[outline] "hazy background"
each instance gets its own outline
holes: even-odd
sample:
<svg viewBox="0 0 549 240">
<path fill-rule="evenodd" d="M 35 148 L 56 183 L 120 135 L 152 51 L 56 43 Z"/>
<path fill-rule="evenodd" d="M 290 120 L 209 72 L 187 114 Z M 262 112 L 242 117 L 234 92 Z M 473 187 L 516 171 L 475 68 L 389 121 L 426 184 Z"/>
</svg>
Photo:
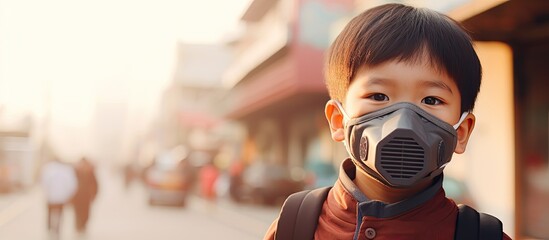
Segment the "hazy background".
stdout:
<svg viewBox="0 0 549 240">
<path fill-rule="evenodd" d="M 177 42 L 208 44 L 223 43 L 237 31 L 239 19 L 250 0 L 160 1 L 32 1 L 1 0 L 0 5 L 0 110 L 3 124 L 14 124 L 22 118 L 29 117 L 41 130 L 38 138 L 47 138 L 63 158 L 74 159 L 83 154 L 94 155 L 105 154 L 104 149 L 99 149 L 97 145 L 114 137 L 121 141 L 115 141 L 116 148 L 124 150 L 129 140 L 146 131 L 158 110 L 160 95 L 174 75 Z M 122 157 L 120 151 L 107 156 Z M 112 161 L 112 159 L 97 159 L 103 161 Z"/>
</svg>

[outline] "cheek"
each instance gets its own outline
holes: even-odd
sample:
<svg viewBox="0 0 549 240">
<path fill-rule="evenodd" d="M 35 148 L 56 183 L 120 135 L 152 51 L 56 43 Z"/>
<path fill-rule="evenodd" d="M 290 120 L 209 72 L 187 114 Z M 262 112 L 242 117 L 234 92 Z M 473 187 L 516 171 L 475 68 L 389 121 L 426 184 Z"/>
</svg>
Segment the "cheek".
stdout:
<svg viewBox="0 0 549 240">
<path fill-rule="evenodd" d="M 455 113 L 458 111 L 453 111 L 449 109 L 446 109 L 442 110 L 434 112 L 431 111 L 430 113 L 439 119 L 445 122 L 450 125 L 453 125 L 458 122 L 458 120 L 459 116 Z"/>
<path fill-rule="evenodd" d="M 460 109 L 460 104 L 457 104 L 453 106 L 448 115 L 451 116 L 450 119 L 451 126 L 452 125 L 457 124 L 462 114 L 461 110 Z M 459 101 L 458 103 L 460 103 Z"/>
<path fill-rule="evenodd" d="M 459 99 L 458 99 L 447 100 L 449 101 L 445 104 L 441 105 L 434 108 L 424 109 L 435 116 L 441 120 L 451 125 L 453 125 L 457 123 L 462 113 L 460 111 L 460 103 Z"/>
<path fill-rule="evenodd" d="M 457 119 L 454 122 L 454 118 L 457 118 L 457 116 L 459 110 L 454 110 L 454 108 L 450 105 L 452 104 L 444 104 L 432 106 L 428 106 L 428 105 L 421 103 L 423 104 L 415 104 L 427 112 L 440 120 L 445 121 L 443 122 L 453 125 L 456 121 L 457 123 Z"/>
<path fill-rule="evenodd" d="M 372 106 L 370 101 L 366 99 L 354 99 L 347 102 L 348 103 L 345 109 L 350 118 L 355 118 L 374 111 L 378 110 Z"/>
<path fill-rule="evenodd" d="M 375 105 L 373 101 L 369 99 L 364 98 L 361 96 L 348 94 L 345 100 L 345 105 L 344 107 L 347 114 L 352 118 L 358 117 L 364 115 L 364 114 L 372 112 L 381 108 L 380 106 Z"/>
<path fill-rule="evenodd" d="M 345 100 L 344 107 L 345 112 L 349 115 L 348 116 L 352 118 L 358 116 L 358 115 L 360 112 L 361 104 L 362 106 L 360 99 L 359 99 L 355 97 L 351 97 L 350 94 L 348 94 Z"/>
</svg>

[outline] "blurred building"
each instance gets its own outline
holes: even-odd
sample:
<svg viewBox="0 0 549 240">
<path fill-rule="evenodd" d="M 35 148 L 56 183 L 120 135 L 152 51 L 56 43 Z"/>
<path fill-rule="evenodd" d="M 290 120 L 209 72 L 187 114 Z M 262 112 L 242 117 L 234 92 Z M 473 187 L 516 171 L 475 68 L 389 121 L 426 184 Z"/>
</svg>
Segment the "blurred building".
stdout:
<svg viewBox="0 0 549 240">
<path fill-rule="evenodd" d="M 167 150 L 179 145 L 183 145 L 193 151 L 201 151 L 210 155 L 215 155 L 225 138 L 230 138 L 226 122 L 222 121 L 223 109 L 227 108 L 224 99 L 226 95 L 226 90 L 221 83 L 221 76 L 231 60 L 233 56 L 227 47 L 220 45 L 188 44 L 178 44 L 173 80 L 164 92 L 161 100 L 158 120 L 154 127 L 153 137 L 158 144 L 157 149 L 161 151 Z"/>
<path fill-rule="evenodd" d="M 224 76 L 223 83 L 230 88 L 228 117 L 244 124 L 247 131 L 247 141 L 255 143 L 246 145 L 246 152 L 253 152 L 243 157 L 248 164 L 265 164 L 286 167 L 295 179 L 300 179 L 308 162 L 315 161 L 335 165 L 344 158 L 333 156 L 344 151 L 340 146 L 332 145 L 324 114 L 325 103 L 329 99 L 323 80 L 323 53 L 330 43 L 331 26 L 352 11 L 352 1 L 320 0 L 276 0 L 253 0 L 242 17 L 245 27 L 242 36 L 232 44 L 236 57 Z"/>
<path fill-rule="evenodd" d="M 303 170 L 309 162 L 323 162 L 331 166 L 343 158 L 333 156 L 343 151 L 339 146 L 333 146 L 330 139 L 329 130 L 325 123 L 324 110 L 325 103 L 329 99 L 323 80 L 323 53 L 330 43 L 331 26 L 352 11 L 352 1 L 282 0 L 277 1 L 263 0 L 254 0 L 241 18 L 245 25 L 245 30 L 241 38 L 233 44 L 236 54 L 236 59 L 225 74 L 223 83 L 231 88 L 229 100 L 231 104 L 226 116 L 242 123 L 246 126 L 248 142 L 253 142 L 254 154 L 245 156 L 244 160 L 251 164 L 269 164 L 283 166 L 292 171 L 293 179 L 303 177 Z"/>
</svg>

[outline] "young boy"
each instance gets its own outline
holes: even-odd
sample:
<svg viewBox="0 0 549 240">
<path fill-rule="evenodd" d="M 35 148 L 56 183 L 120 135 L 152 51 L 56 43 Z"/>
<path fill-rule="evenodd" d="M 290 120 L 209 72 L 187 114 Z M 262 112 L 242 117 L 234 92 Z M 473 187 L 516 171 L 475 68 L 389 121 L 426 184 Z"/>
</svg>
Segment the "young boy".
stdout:
<svg viewBox="0 0 549 240">
<path fill-rule="evenodd" d="M 427 9 L 420 9 L 398 4 L 387 4 L 367 10 L 352 20 L 339 35 L 327 53 L 327 62 L 325 71 L 327 86 L 331 99 L 326 103 L 325 114 L 330 127 L 333 140 L 344 143 L 351 157 L 342 163 L 339 177 L 323 203 L 314 234 L 314 239 L 454 239 L 458 214 L 458 208 L 454 202 L 446 197 L 442 187 L 443 169 L 450 160 L 453 153 L 464 153 L 475 122 L 475 116 L 471 113 L 480 87 L 481 67 L 470 37 L 458 23 L 444 15 Z M 275 239 L 278 218 L 265 235 L 265 239 Z M 510 239 L 507 235 L 503 234 L 503 239 Z"/>
</svg>

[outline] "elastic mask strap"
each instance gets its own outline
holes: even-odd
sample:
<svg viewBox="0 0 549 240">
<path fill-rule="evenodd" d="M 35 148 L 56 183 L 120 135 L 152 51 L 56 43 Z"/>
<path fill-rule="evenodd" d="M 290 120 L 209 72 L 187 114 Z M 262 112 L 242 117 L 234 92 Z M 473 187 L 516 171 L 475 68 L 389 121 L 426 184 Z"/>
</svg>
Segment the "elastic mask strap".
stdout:
<svg viewBox="0 0 549 240">
<path fill-rule="evenodd" d="M 343 121 L 344 119 L 344 125 L 348 120 L 349 122 L 350 118 L 348 114 L 347 114 L 343 108 L 342 104 L 337 100 L 334 100 L 334 101 L 337 106 L 339 110 L 342 114 L 344 118 Z"/>
<path fill-rule="evenodd" d="M 469 112 L 463 112 L 457 124 L 453 125 L 453 127 L 456 131 L 457 129 L 469 114 Z"/>
</svg>

